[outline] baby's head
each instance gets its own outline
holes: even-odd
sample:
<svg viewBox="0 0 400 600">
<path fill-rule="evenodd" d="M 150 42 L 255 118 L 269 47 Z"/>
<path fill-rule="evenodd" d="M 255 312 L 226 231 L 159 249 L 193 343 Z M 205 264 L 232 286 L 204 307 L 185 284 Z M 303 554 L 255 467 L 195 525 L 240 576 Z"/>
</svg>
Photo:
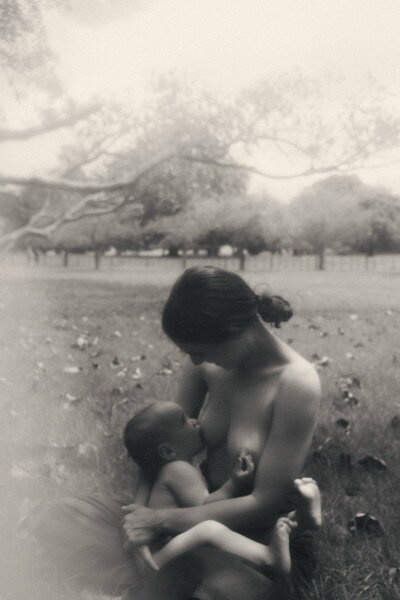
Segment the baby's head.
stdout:
<svg viewBox="0 0 400 600">
<path fill-rule="evenodd" d="M 189 461 L 202 450 L 203 444 L 199 427 L 194 419 L 189 419 L 178 404 L 171 402 L 155 401 L 136 414 L 126 425 L 123 436 L 125 445 L 129 455 L 145 472 L 155 472 L 166 463 L 176 460 L 184 460 Z"/>
</svg>

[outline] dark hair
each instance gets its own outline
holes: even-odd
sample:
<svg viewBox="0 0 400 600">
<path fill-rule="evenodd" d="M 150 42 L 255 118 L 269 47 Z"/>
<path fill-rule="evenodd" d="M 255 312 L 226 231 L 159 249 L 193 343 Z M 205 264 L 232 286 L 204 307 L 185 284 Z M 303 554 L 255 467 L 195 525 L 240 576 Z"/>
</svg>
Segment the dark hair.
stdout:
<svg viewBox="0 0 400 600">
<path fill-rule="evenodd" d="M 251 322 L 257 319 L 258 313 L 264 321 L 279 327 L 281 322 L 286 321 L 292 317 L 292 310 L 288 302 L 279 296 L 274 296 L 267 293 L 258 296 L 241 277 L 234 273 L 210 266 L 197 266 L 185 270 L 175 283 L 164 307 L 162 317 L 162 325 L 166 334 L 175 342 L 210 343 L 218 343 L 229 339 L 241 334 Z"/>
<path fill-rule="evenodd" d="M 128 422 L 125 427 L 123 435 L 123 439 L 129 455 L 146 473 L 153 474 L 165 463 L 158 453 L 158 446 L 165 440 L 165 419 L 163 420 L 161 416 L 157 414 L 157 407 L 161 404 L 158 402 L 153 402 L 141 410 L 132 418 Z"/>
</svg>

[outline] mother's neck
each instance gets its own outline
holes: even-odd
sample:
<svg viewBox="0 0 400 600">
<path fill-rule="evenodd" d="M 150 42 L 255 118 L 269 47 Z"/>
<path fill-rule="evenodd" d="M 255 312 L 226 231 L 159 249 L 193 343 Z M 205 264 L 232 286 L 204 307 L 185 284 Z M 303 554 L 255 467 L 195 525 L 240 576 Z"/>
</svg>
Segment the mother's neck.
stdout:
<svg viewBox="0 0 400 600">
<path fill-rule="evenodd" d="M 240 363 L 240 370 L 248 371 L 268 367 L 272 367 L 280 366 L 287 362 L 287 358 L 284 345 L 275 334 L 258 319 L 247 328 L 243 334 L 243 357 Z"/>
</svg>

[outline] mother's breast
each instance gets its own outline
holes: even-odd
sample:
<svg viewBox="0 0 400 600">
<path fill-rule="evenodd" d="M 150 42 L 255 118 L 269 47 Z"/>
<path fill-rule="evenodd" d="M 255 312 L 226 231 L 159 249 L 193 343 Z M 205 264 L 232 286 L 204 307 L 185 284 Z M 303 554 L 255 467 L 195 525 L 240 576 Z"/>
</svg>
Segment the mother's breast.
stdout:
<svg viewBox="0 0 400 600">
<path fill-rule="evenodd" d="M 208 388 L 208 393 L 204 404 L 200 412 L 198 419 L 201 427 L 204 440 L 209 450 L 226 444 L 227 436 L 230 426 L 231 400 L 233 391 L 232 382 L 232 377 L 230 373 L 220 368 L 211 366 L 206 369 L 206 380 Z"/>
<path fill-rule="evenodd" d="M 210 468 L 218 473 L 218 479 L 230 477 L 232 469 L 238 457 L 242 451 L 251 454 L 256 464 L 264 449 L 272 422 L 273 406 L 276 395 L 276 377 L 260 377 L 249 380 L 241 378 L 228 371 L 215 367 L 207 370 L 208 396 L 199 417 L 205 442 L 207 446 Z"/>
</svg>

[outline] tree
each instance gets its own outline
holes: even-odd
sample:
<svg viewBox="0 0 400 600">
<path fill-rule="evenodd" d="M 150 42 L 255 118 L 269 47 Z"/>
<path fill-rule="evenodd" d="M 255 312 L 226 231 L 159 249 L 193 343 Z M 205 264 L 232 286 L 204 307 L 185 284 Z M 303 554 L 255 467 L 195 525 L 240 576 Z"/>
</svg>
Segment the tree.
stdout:
<svg viewBox="0 0 400 600">
<path fill-rule="evenodd" d="M 346 224 L 343 230 L 343 241 L 351 250 L 364 253 L 369 257 L 379 252 L 389 252 L 398 251 L 400 247 L 400 199 L 394 196 L 384 189 L 365 186 L 360 192 L 355 210 L 349 213 Z"/>
<path fill-rule="evenodd" d="M 323 270 L 325 266 L 325 254 L 327 248 L 337 248 L 342 242 L 342 234 L 345 221 L 349 210 L 353 209 L 356 202 L 357 192 L 361 185 L 360 180 L 354 176 L 339 176 L 335 175 L 317 182 L 300 194 L 289 206 L 289 225 L 295 249 L 298 244 L 302 249 L 307 249 L 311 252 L 316 253 L 318 257 L 318 269 Z"/>
<path fill-rule="evenodd" d="M 298 245 L 318 255 L 318 269 L 324 269 L 326 248 L 338 249 L 345 248 L 366 252 L 369 256 L 378 250 L 386 251 L 394 248 L 400 236 L 400 226 L 399 201 L 382 188 L 364 185 L 357 176 L 332 176 L 314 184 L 293 201 L 289 207 L 289 216 L 294 246 Z"/>
<path fill-rule="evenodd" d="M 148 229 L 163 236 L 160 244 L 177 254 L 178 250 L 199 249 L 206 249 L 209 256 L 216 256 L 221 245 L 229 244 L 234 247 L 240 259 L 240 267 L 244 270 L 246 251 L 254 255 L 263 250 L 270 250 L 275 251 L 279 249 L 284 239 L 283 222 L 281 216 L 279 204 L 268 196 L 243 196 L 232 197 L 227 196 L 219 197 L 212 196 L 200 202 L 192 201 L 178 214 L 159 220 Z"/>
<path fill-rule="evenodd" d="M 100 266 L 101 255 L 111 247 L 120 248 L 134 247 L 139 245 L 139 226 L 132 226 L 127 225 L 122 214 L 115 212 L 113 213 L 96 217 L 86 217 L 81 219 L 75 223 L 62 224 L 50 237 L 48 241 L 49 246 L 55 250 L 64 253 L 64 265 L 67 266 L 68 262 L 68 253 L 73 252 L 82 253 L 88 251 L 94 251 L 94 265 L 97 270 Z M 135 236 L 137 241 L 135 245 Z"/>
</svg>

